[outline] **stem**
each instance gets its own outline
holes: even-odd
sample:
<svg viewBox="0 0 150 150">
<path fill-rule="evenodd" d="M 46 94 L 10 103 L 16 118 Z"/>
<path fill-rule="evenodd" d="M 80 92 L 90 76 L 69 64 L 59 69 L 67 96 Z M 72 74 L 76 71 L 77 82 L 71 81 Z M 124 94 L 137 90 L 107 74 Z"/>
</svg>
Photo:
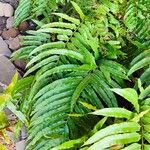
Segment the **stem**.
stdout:
<svg viewBox="0 0 150 150">
<path fill-rule="evenodd" d="M 141 124 L 141 143 L 142 147 L 141 145 L 141 150 L 144 150 L 144 136 L 143 138 L 144 131 L 143 133 L 144 129 L 142 122 Z"/>
</svg>

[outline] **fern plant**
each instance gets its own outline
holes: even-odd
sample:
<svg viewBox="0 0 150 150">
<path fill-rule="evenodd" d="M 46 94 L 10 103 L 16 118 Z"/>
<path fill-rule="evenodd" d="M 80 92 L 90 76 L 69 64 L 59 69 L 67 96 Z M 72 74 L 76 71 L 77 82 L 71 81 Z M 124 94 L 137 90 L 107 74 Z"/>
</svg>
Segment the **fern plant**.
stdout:
<svg viewBox="0 0 150 150">
<path fill-rule="evenodd" d="M 137 71 L 141 69 L 145 69 L 144 70 L 140 78 L 143 85 L 145 82 L 148 86 L 150 84 L 149 80 L 150 74 L 150 66 L 149 68 L 150 62 L 150 50 L 147 50 L 137 56 L 136 59 L 135 57 L 131 63 L 131 68 L 128 73 L 128 75 L 130 75 Z"/>
<path fill-rule="evenodd" d="M 31 83 L 32 78 L 31 77 L 23 79 L 19 81 L 18 80 L 18 74 L 16 71 L 16 73 L 12 79 L 11 83 L 4 89 L 3 93 L 0 94 L 0 133 L 1 137 L 5 140 L 8 145 L 12 139 L 10 139 L 10 138 L 7 134 L 6 130 L 14 132 L 14 128 L 15 128 L 15 130 L 14 137 L 17 138 L 24 123 L 27 127 L 28 125 L 28 124 L 27 120 L 23 111 L 22 112 L 19 110 L 23 110 L 22 105 L 20 105 L 20 103 L 24 104 L 23 103 L 28 87 Z M 10 110 L 18 119 L 14 122 L 12 124 L 11 118 L 7 116 L 5 110 L 6 108 Z M 4 145 L 0 145 L 0 148 L 5 150 L 6 149 Z M 20 96 L 25 96 L 23 97 Z M 12 128 L 13 126 L 13 129 L 10 128 Z"/>
<path fill-rule="evenodd" d="M 103 150 L 104 149 L 127 150 L 131 149 L 132 150 L 147 150 L 150 148 L 150 144 L 149 135 L 150 137 L 149 128 L 150 124 L 149 119 L 150 107 L 149 102 L 150 86 L 146 87 L 145 90 L 142 86 L 141 88 L 141 83 L 139 79 L 139 86 L 140 92 L 139 96 L 137 93 L 134 89 L 130 88 L 120 89 L 112 89 L 114 92 L 121 96 L 128 101 L 133 105 L 133 109 L 134 110 L 130 111 L 124 108 L 106 108 L 89 113 L 89 114 L 96 115 L 106 117 L 102 119 L 95 127 L 90 133 L 79 139 L 70 141 L 63 144 L 52 149 L 54 150 L 71 149 L 77 149 L 75 148 L 79 147 L 82 149 L 92 150 L 96 150 L 100 148 Z M 105 127 L 104 124 L 108 118 L 111 118 L 115 118 L 114 123 Z M 90 108 L 92 107 L 87 107 L 87 105 L 84 105 L 85 107 Z"/>
<path fill-rule="evenodd" d="M 141 138 L 139 133 L 144 131 L 141 127 L 141 118 L 149 113 L 149 108 L 143 111 L 142 103 L 137 99 L 145 99 L 145 97 L 138 96 L 136 91 L 132 89 L 126 89 L 122 90 L 117 88 L 126 87 L 124 80 L 128 80 L 130 75 L 143 67 L 149 66 L 149 50 L 135 58 L 131 64 L 132 66 L 127 77 L 127 69 L 120 64 L 128 65 L 134 55 L 149 47 L 148 35 L 149 31 L 148 26 L 149 18 L 148 14 L 149 8 L 144 2 L 140 1 L 137 9 L 137 3 L 131 0 L 127 1 L 116 0 L 116 1 L 107 0 L 95 1 L 97 0 L 87 1 L 87 7 L 84 7 L 84 12 L 91 12 L 85 15 L 76 2 L 71 2 L 73 8 L 69 3 L 61 9 L 57 9 L 57 14 L 55 11 L 62 1 L 35 0 L 26 2 L 22 0 L 16 12 L 16 25 L 29 16 L 24 14 L 32 14 L 31 18 L 37 19 L 41 14 L 46 21 L 35 21 L 38 26 L 36 31 L 30 30 L 22 39 L 22 48 L 12 55 L 12 59 L 24 59 L 28 61 L 24 77 L 29 76 L 27 79 L 30 79 L 30 75 L 35 75 L 30 82 L 30 86 L 23 101 L 20 109 L 26 116 L 29 122 L 28 133 L 27 150 L 72 149 L 98 149 L 99 144 L 104 149 L 109 147 L 119 149 L 129 146 L 130 143 L 137 143 L 130 146 L 144 147 L 144 144 L 139 142 Z M 113 91 L 122 96 L 132 103 L 135 108 L 134 112 L 121 108 L 116 108 L 118 105 L 116 97 Z M 107 119 L 105 118 L 100 121 L 98 115 L 79 115 L 82 114 L 97 114 L 108 117 L 122 118 L 120 124 L 116 124 L 105 128 L 103 126 Z M 91 143 L 87 143 L 100 132 L 100 138 Z M 141 77 L 142 84 L 146 83 L 147 74 Z M 132 53 L 131 58 L 125 59 L 125 52 L 129 55 L 128 50 Z M 147 93 L 149 87 L 144 90 L 140 87 L 141 93 Z M 85 6 L 84 1 L 77 1 L 80 6 Z M 147 22 L 141 17 L 141 11 L 143 16 L 147 17 Z M 135 8 L 139 11 L 138 15 L 133 11 Z M 25 78 L 19 83 L 27 83 Z M 80 147 L 86 140 L 84 147 Z M 139 26 L 141 19 L 143 25 Z M 99 111 L 93 112 L 91 111 L 99 109 Z M 16 86 L 20 89 L 21 84 Z M 91 130 L 98 121 L 98 124 Z M 16 96 L 18 91 L 13 94 Z M 104 135 L 105 131 L 109 134 Z M 104 107 L 110 107 L 105 110 Z M 123 60 L 128 61 L 126 64 Z M 21 7 L 23 11 L 20 13 Z M 114 88 L 114 91 L 109 89 Z M 87 139 L 92 136 L 88 141 Z M 144 58 L 146 55 L 148 58 Z M 104 129 L 99 131 L 103 127 Z"/>
<path fill-rule="evenodd" d="M 111 108 L 99 110 L 95 112 L 92 113 L 92 114 L 118 118 L 124 118 L 128 119 L 124 122 L 123 122 L 109 126 L 101 130 L 94 135 L 89 139 L 86 141 L 84 145 L 91 145 L 88 149 L 94 150 L 100 147 L 103 149 L 113 146 L 118 146 L 123 149 L 140 149 L 138 150 L 145 149 L 149 149 L 150 147 L 149 134 L 149 128 L 148 130 L 149 124 L 149 113 L 150 109 L 149 102 L 150 87 L 149 86 L 145 89 L 144 90 L 141 86 L 140 88 L 141 92 L 139 96 L 138 96 L 137 92 L 133 89 L 113 89 L 113 91 L 123 97 L 127 100 L 132 103 L 135 109 L 135 113 L 127 110 L 123 108 Z"/>
<path fill-rule="evenodd" d="M 83 112 L 85 113 L 90 112 L 80 104 L 79 100 L 92 104 L 98 108 L 111 107 L 117 107 L 117 102 L 115 96 L 110 89 L 111 87 L 116 88 L 123 84 L 123 80 L 128 78 L 126 75 L 126 69 L 111 58 L 109 50 L 105 55 L 102 48 L 106 44 L 101 43 L 98 37 L 94 31 L 95 25 L 86 20 L 84 14 L 76 3 L 72 2 L 75 9 L 79 14 L 81 20 L 74 18 L 62 13 L 53 13 L 53 15 L 58 16 L 60 21 L 50 23 L 43 25 L 36 31 L 29 31 L 30 35 L 24 37 L 24 47 L 13 55 L 15 57 L 28 58 L 27 71 L 25 76 L 35 73 L 35 77 L 26 105 L 27 106 L 26 113 L 30 122 L 29 131 L 28 144 L 26 149 L 50 149 L 70 139 L 74 139 L 79 137 L 91 129 L 98 119 L 93 117 L 93 121 L 87 127 L 87 122 L 91 121 L 89 117 L 84 117 L 77 120 L 67 115 L 74 112 L 79 113 Z M 38 41 L 40 40 L 45 41 L 43 45 Z M 83 131 L 78 134 L 73 134 L 78 132 L 78 129 Z M 40 35 L 39 39 L 37 35 Z M 41 38 L 43 34 L 43 38 Z"/>
<path fill-rule="evenodd" d="M 30 18 L 31 19 L 37 19 L 38 17 L 39 16 L 44 15 L 44 21 L 49 22 L 50 18 L 49 20 L 49 13 L 56 10 L 58 7 L 60 3 L 62 5 L 68 2 L 68 0 L 21 0 L 20 2 L 19 0 L 19 5 L 16 11 L 15 12 L 14 21 L 15 19 L 14 24 L 16 26 L 18 26 L 21 22 Z"/>
</svg>

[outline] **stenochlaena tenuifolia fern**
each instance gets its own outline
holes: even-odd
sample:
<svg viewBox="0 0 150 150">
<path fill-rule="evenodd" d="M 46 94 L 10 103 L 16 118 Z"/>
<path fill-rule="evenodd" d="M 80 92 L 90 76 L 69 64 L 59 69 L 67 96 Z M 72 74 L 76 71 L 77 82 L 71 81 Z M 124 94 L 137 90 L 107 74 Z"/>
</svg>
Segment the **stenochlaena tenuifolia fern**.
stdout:
<svg viewBox="0 0 150 150">
<path fill-rule="evenodd" d="M 79 16 L 75 14 L 72 8 L 70 12 L 73 12 L 73 15 L 68 15 L 60 8 L 58 12 L 50 13 L 57 9 L 52 7 L 46 9 L 44 1 L 43 5 L 37 5 L 41 2 L 37 0 L 33 5 L 27 3 L 30 8 L 35 5 L 39 7 L 32 9 L 33 16 L 38 16 L 42 14 L 47 18 L 49 16 L 53 18 L 49 23 L 45 24 L 45 21 L 41 22 L 37 22 L 38 26 L 36 31 L 28 31 L 26 36 L 23 37 L 22 42 L 22 48 L 13 54 L 13 59 L 28 59 L 27 70 L 24 76 L 35 75 L 29 94 L 26 99 L 23 108 L 23 112 L 26 114 L 30 124 L 28 130 L 29 135 L 27 145 L 27 149 L 51 149 L 56 146 L 69 140 L 73 140 L 70 144 L 74 146 L 73 148 L 80 147 L 81 143 L 87 139 L 84 133 L 90 132 L 94 125 L 99 119 L 94 116 L 84 116 L 77 118 L 73 117 L 76 113 L 80 114 L 81 113 L 86 114 L 92 111 L 83 105 L 89 106 L 93 105 L 102 111 L 104 107 L 117 107 L 116 95 L 109 89 L 125 87 L 124 79 L 128 80 L 129 79 L 126 74 L 127 70 L 122 66 L 124 65 L 128 66 L 132 58 L 125 59 L 125 52 L 127 53 L 132 50 L 137 53 L 144 51 L 144 55 L 131 63 L 132 67 L 127 75 L 130 75 L 139 69 L 143 68 L 143 66 L 147 67 L 149 58 L 142 58 L 149 52 L 145 49 L 149 47 L 148 37 L 149 31 L 147 26 L 149 20 L 148 16 L 146 22 L 141 18 L 136 18 L 132 10 L 136 4 L 131 1 L 130 2 L 117 0 L 114 4 L 111 0 L 103 1 L 94 1 L 90 8 L 82 7 L 89 10 L 91 9 L 91 14 L 85 15 L 77 4 L 72 2 L 74 10 L 78 12 Z M 134 137 L 135 141 L 139 139 L 139 123 L 128 123 L 123 126 L 124 127 L 134 125 L 138 128 L 131 128 L 131 132 L 135 130 L 136 134 L 128 134 L 124 133 L 125 138 L 131 138 L 128 143 L 132 142 L 132 136 Z M 18 24 L 27 17 L 19 13 L 20 6 L 16 12 L 17 20 L 16 24 Z M 142 10 L 143 15 L 147 14 L 148 6 L 144 2 L 140 1 L 140 11 Z M 149 71 L 148 69 L 141 77 L 142 84 L 147 84 L 147 74 Z M 117 134 L 114 139 L 108 135 L 107 140 L 115 143 L 122 135 Z M 142 22 L 143 26 L 141 26 L 135 22 L 130 22 L 132 18 Z M 121 115 L 120 109 L 116 109 L 115 113 Z M 28 11 L 29 7 L 24 7 L 23 12 Z M 135 146 L 139 148 L 139 144 L 132 144 L 131 148 Z M 137 29 L 135 34 L 131 29 Z M 125 110 L 124 114 L 128 112 L 130 117 L 130 112 Z M 118 126 L 112 125 L 112 127 L 120 128 Z M 122 60 L 127 60 L 126 65 Z M 103 146 L 106 141 L 101 141 Z M 134 103 L 136 110 L 138 106 Z M 82 138 L 78 140 L 74 140 L 80 137 Z M 86 146 L 80 149 L 86 149 Z M 36 10 L 40 7 L 40 11 Z M 143 8 L 147 6 L 147 10 Z M 135 57 L 135 53 L 131 52 Z M 119 144 L 118 149 L 121 148 Z M 120 8 L 125 5 L 126 7 Z M 92 118 L 93 122 L 90 121 Z M 67 149 L 67 144 L 65 148 Z"/>
</svg>

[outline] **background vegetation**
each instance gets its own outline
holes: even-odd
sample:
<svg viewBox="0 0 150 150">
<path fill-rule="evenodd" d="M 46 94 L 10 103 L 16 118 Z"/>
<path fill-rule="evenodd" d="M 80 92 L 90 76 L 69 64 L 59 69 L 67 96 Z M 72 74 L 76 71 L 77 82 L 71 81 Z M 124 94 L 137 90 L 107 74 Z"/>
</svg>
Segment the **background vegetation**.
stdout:
<svg viewBox="0 0 150 150">
<path fill-rule="evenodd" d="M 28 61 L 24 78 L 20 80 L 17 79 L 17 73 L 14 77 L 11 84 L 9 85 L 1 96 L 2 102 L 0 107 L 2 112 L 4 107 L 8 107 L 19 118 L 16 127 L 16 137 L 24 123 L 27 127 L 28 131 L 27 150 L 64 150 L 69 149 L 96 150 L 100 149 L 146 150 L 150 150 L 150 57 L 150 0 L 144 0 L 81 0 L 67 1 L 63 0 L 21 0 L 19 5 L 15 13 L 15 27 L 25 20 L 32 20 L 36 26 L 34 30 L 28 30 L 22 40 L 22 48 L 12 55 L 12 59 L 22 59 Z M 3 125 L 3 129 L 7 125 Z"/>
</svg>

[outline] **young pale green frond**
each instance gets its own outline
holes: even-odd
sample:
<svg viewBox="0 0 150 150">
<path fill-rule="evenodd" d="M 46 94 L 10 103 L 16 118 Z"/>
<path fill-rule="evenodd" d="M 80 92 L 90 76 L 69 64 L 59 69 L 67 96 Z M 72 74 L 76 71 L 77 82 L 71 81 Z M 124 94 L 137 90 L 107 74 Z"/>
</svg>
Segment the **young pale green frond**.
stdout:
<svg viewBox="0 0 150 150">
<path fill-rule="evenodd" d="M 138 95 L 137 93 L 134 89 L 128 88 L 124 89 L 113 89 L 111 90 L 121 96 L 127 100 L 131 103 L 132 103 L 135 108 L 136 111 L 139 112 Z"/>
<path fill-rule="evenodd" d="M 85 16 L 80 8 L 77 4 L 78 3 L 76 3 L 72 1 L 71 2 L 72 4 L 75 9 L 80 16 L 81 19 L 84 20 Z"/>
<path fill-rule="evenodd" d="M 141 145 L 137 143 L 134 143 L 122 149 L 123 150 L 141 150 Z"/>
<path fill-rule="evenodd" d="M 122 122 L 124 123 L 114 124 L 109 126 L 97 132 L 84 143 L 84 146 L 93 144 L 93 143 L 97 142 L 102 139 L 109 136 L 117 134 L 125 133 L 136 132 L 140 130 L 140 125 L 138 123 L 132 122 Z"/>
<path fill-rule="evenodd" d="M 94 112 L 90 113 L 90 114 L 103 116 L 110 117 L 120 118 L 124 118 L 128 119 L 128 120 L 132 118 L 134 114 L 132 114 L 134 113 L 126 109 L 122 108 L 103 108 L 105 109 L 98 110 Z"/>
<path fill-rule="evenodd" d="M 64 19 L 77 25 L 79 25 L 80 24 L 80 20 L 78 19 L 76 19 L 65 14 L 61 13 L 52 13 L 52 14 L 60 17 Z"/>
<path fill-rule="evenodd" d="M 150 93 L 150 85 L 144 90 L 143 90 L 139 96 L 139 99 L 145 99 Z"/>
<path fill-rule="evenodd" d="M 120 134 L 113 135 L 106 137 L 103 139 L 97 142 L 88 148 L 88 150 L 95 150 L 99 148 L 100 146 L 102 150 L 103 149 L 109 148 L 115 145 L 121 145 L 128 144 L 132 143 L 137 142 L 140 140 L 140 134 L 133 132 L 132 133 L 128 133 Z"/>
<path fill-rule="evenodd" d="M 76 25 L 72 23 L 58 22 L 51 22 L 53 23 L 45 24 L 42 26 L 40 27 L 43 28 L 55 28 L 53 27 L 62 28 L 71 29 L 72 30 L 77 28 L 77 26 Z"/>
</svg>

